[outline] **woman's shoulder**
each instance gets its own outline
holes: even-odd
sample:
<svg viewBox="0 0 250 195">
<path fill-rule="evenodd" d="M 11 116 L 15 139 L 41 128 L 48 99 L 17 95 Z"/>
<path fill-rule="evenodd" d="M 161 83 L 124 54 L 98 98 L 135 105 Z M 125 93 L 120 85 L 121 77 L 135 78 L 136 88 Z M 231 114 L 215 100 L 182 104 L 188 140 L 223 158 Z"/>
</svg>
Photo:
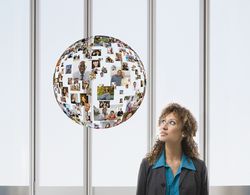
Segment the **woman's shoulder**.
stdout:
<svg viewBox="0 0 250 195">
<path fill-rule="evenodd" d="M 141 164 L 149 165 L 149 163 L 147 157 L 144 157 L 141 162 Z"/>
<path fill-rule="evenodd" d="M 204 161 L 202 159 L 195 157 L 193 157 L 191 158 L 197 170 L 201 171 L 205 169 L 206 169 L 206 165 Z"/>
<path fill-rule="evenodd" d="M 151 164 L 150 166 L 150 164 L 147 157 L 144 157 L 141 162 L 141 166 L 146 167 L 144 168 L 148 168 L 152 166 Z"/>
</svg>

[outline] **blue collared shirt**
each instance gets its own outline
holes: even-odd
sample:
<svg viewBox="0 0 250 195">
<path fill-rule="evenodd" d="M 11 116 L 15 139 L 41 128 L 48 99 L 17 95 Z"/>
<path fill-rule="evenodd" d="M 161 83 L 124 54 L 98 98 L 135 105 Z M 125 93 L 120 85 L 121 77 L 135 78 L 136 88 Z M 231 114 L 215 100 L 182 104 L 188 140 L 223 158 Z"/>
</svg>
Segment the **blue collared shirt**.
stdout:
<svg viewBox="0 0 250 195">
<path fill-rule="evenodd" d="M 165 150 L 163 150 L 159 158 L 154 164 L 152 168 L 153 169 L 154 169 L 165 166 L 164 167 L 166 168 L 166 195 L 179 195 L 179 182 L 181 170 L 184 168 L 190 169 L 195 171 L 196 169 L 194 165 L 192 160 L 189 158 L 183 153 L 180 165 L 177 171 L 175 177 L 173 174 L 171 168 L 166 162 L 165 154 Z M 187 160 L 189 159 L 190 161 Z"/>
</svg>

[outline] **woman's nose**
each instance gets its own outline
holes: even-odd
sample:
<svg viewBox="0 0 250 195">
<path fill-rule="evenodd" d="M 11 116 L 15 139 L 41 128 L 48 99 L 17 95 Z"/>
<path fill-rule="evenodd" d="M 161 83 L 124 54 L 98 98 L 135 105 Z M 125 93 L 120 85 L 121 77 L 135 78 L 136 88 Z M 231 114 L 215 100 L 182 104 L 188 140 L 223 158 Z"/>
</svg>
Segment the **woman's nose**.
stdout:
<svg viewBox="0 0 250 195">
<path fill-rule="evenodd" d="M 164 131 L 168 130 L 168 125 L 166 123 L 162 128 L 163 132 Z"/>
</svg>

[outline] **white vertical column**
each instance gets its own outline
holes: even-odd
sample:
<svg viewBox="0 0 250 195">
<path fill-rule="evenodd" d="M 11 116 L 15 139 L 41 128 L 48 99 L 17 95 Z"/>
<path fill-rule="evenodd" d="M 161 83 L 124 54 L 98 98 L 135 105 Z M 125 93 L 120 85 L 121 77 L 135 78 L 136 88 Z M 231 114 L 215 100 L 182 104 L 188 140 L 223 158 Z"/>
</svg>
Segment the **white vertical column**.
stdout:
<svg viewBox="0 0 250 195">
<path fill-rule="evenodd" d="M 84 144 L 84 149 L 85 147 L 84 154 L 84 178 L 85 195 L 92 195 L 92 154 L 91 156 L 92 150 L 92 132 L 91 128 L 85 126 L 83 127 L 84 135 L 84 140 L 83 138 Z M 92 0 L 84 0 L 84 38 L 86 38 L 92 36 Z"/>
<path fill-rule="evenodd" d="M 36 125 L 35 121 L 36 117 L 36 100 L 35 102 L 36 94 L 36 21 L 36 0 L 30 0 L 30 39 L 31 37 L 30 46 L 30 98 L 31 99 L 30 104 L 30 114 L 29 112 L 30 118 L 30 187 L 29 194 L 31 195 L 35 195 L 36 185 L 36 155 Z"/>
<path fill-rule="evenodd" d="M 148 67 L 147 76 L 148 80 L 147 84 L 148 96 L 148 126 L 148 152 L 150 151 L 154 143 L 153 142 L 155 137 L 156 131 L 156 119 L 155 115 L 156 113 L 155 96 L 156 92 L 155 87 L 155 80 L 156 74 L 155 70 L 156 64 L 156 48 L 155 44 L 156 38 L 156 1 L 154 0 L 148 0 Z"/>
<path fill-rule="evenodd" d="M 209 74 L 209 21 L 209 0 L 200 0 L 200 43 L 199 41 L 200 47 L 199 51 L 200 55 L 200 100 L 199 113 L 200 111 L 199 120 L 200 132 L 199 138 L 200 142 L 199 143 L 200 153 L 203 160 L 205 161 L 208 168 L 208 144 L 207 146 L 209 133 L 208 130 L 208 107 L 209 81 L 208 82 Z"/>
</svg>

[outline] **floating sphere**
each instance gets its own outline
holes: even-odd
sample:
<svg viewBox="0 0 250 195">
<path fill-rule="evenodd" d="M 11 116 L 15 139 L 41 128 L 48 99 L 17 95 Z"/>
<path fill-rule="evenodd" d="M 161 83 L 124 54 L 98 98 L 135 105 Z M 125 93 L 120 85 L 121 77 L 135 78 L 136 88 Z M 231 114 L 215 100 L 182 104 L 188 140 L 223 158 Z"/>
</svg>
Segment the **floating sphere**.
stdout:
<svg viewBox="0 0 250 195">
<path fill-rule="evenodd" d="M 53 78 L 53 87 L 56 100 L 63 111 L 67 116 L 77 123 L 91 128 L 98 129 L 110 128 L 118 125 L 128 120 L 134 114 L 141 104 L 145 94 L 146 84 L 146 76 L 144 67 L 139 57 L 133 49 L 123 42 L 115 38 L 107 36 L 94 36 L 88 38 L 82 39 L 76 42 L 66 49 L 57 62 Z"/>
</svg>

